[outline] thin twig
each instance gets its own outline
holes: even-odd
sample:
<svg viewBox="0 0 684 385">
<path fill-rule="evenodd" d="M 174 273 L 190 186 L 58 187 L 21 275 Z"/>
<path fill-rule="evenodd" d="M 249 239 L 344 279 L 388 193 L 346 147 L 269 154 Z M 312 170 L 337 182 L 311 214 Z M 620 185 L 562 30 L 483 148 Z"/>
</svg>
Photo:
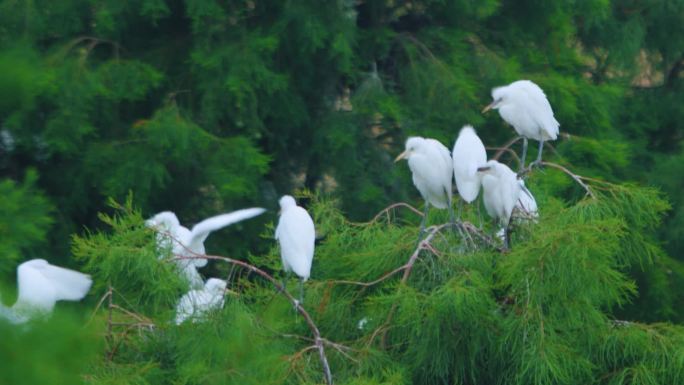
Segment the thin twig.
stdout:
<svg viewBox="0 0 684 385">
<path fill-rule="evenodd" d="M 503 146 L 499 147 L 497 153 L 490 159 L 497 160 L 502 156 L 504 152 L 509 151 L 513 151 L 509 148 L 523 137 L 519 136 L 510 140 L 505 144 Z M 517 155 L 515 155 L 516 159 L 518 161 L 519 165 L 521 161 Z"/>
<path fill-rule="evenodd" d="M 552 167 L 564 172 L 579 184 L 586 191 L 586 195 L 589 195 L 592 199 L 596 199 L 595 195 L 591 189 L 587 184 L 582 181 L 583 177 L 579 176 L 580 175 L 575 174 L 565 167 L 555 163 L 544 161 L 537 163 L 544 166 Z M 522 175 L 529 173 L 532 169 L 532 164 L 526 168 L 519 173 Z"/>
<path fill-rule="evenodd" d="M 368 222 L 363 224 L 371 224 L 376 222 L 381 216 L 386 214 L 388 215 L 391 210 L 402 207 L 407 209 L 423 218 L 424 214 L 422 212 L 409 204 L 404 202 L 399 202 L 391 205 L 387 207 L 382 210 L 377 214 Z"/>
<path fill-rule="evenodd" d="M 405 285 L 410 275 L 414 265 L 418 258 L 422 250 L 429 250 L 429 244 L 433 237 L 443 229 L 451 225 L 449 222 L 445 224 L 431 226 L 426 230 L 427 236 L 419 242 L 413 253 L 411 255 L 407 263 L 400 284 Z M 386 340 L 387 328 L 390 324 L 397 307 L 396 303 L 394 302 L 385 321 L 378 329 L 385 329 L 381 338 L 382 342 L 382 346 L 386 346 Z"/>
</svg>

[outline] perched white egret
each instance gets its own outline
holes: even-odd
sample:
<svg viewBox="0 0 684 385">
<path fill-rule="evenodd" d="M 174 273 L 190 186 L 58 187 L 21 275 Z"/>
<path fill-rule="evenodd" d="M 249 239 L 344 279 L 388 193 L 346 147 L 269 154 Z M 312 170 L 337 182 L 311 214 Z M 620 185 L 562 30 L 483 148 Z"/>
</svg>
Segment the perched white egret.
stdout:
<svg viewBox="0 0 684 385">
<path fill-rule="evenodd" d="M 434 139 L 418 137 L 409 137 L 405 145 L 405 150 L 395 160 L 407 159 L 412 175 L 413 182 L 425 201 L 425 211 L 421 226 L 421 235 L 424 230 L 428 212 L 429 205 L 442 209 L 449 208 L 451 218 L 453 224 L 453 211 L 451 206 L 452 196 L 452 180 L 453 168 L 451 156 L 448 149 L 441 143 Z"/>
<path fill-rule="evenodd" d="M 454 145 L 452 154 L 454 178 L 459 195 L 462 199 L 459 203 L 459 216 L 461 215 L 462 201 L 469 203 L 475 201 L 479 193 L 481 184 L 481 176 L 478 172 L 478 168 L 483 166 L 487 161 L 487 156 L 485 147 L 472 126 L 467 125 L 462 128 Z"/>
<path fill-rule="evenodd" d="M 173 212 L 167 211 L 159 213 L 150 219 L 146 221 L 147 226 L 154 228 L 158 231 L 157 238 L 157 244 L 159 248 L 166 248 L 170 247 L 174 255 L 178 257 L 192 257 L 205 254 L 204 242 L 210 233 L 232 224 L 257 216 L 266 211 L 262 208 L 249 208 L 215 216 L 204 220 L 193 226 L 192 230 L 180 225 L 179 220 Z M 205 284 L 196 269 L 207 265 L 207 260 L 202 258 L 184 259 L 175 261 L 193 288 L 202 288 Z"/>
<path fill-rule="evenodd" d="M 181 297 L 176 309 L 176 324 L 178 325 L 190 318 L 194 322 L 201 320 L 203 315 L 209 311 L 222 308 L 224 304 L 224 295 L 227 285 L 225 280 L 214 278 L 209 278 L 202 289 L 195 289 L 190 291 Z"/>
<path fill-rule="evenodd" d="M 495 160 L 491 160 L 477 170 L 482 174 L 483 199 L 486 211 L 489 215 L 497 220 L 498 224 L 504 227 L 505 234 L 504 247 L 508 249 L 509 243 L 508 228 L 512 212 L 519 199 L 521 189 L 517 179 L 517 175 L 509 167 Z"/>
<path fill-rule="evenodd" d="M 292 271 L 301 278 L 300 285 L 300 297 L 299 301 L 303 302 L 303 284 L 310 276 L 311 267 L 314 253 L 315 231 L 314 223 L 311 217 L 304 208 L 297 206 L 294 198 L 289 195 L 285 195 L 279 200 L 280 208 L 281 208 L 279 221 L 275 231 L 275 238 L 280 244 L 282 262 L 285 273 Z"/>
<path fill-rule="evenodd" d="M 555 140 L 559 133 L 559 124 L 543 91 L 538 85 L 528 80 L 518 80 L 506 86 L 494 88 L 492 92 L 493 101 L 482 110 L 483 114 L 490 109 L 498 109 L 500 115 L 507 123 L 511 124 L 517 133 L 523 137 L 523 151 L 521 159 L 521 169 L 524 168 L 528 142 L 527 138 L 539 141 L 539 151 L 535 163 L 541 162 L 541 158 L 544 141 Z"/>
<path fill-rule="evenodd" d="M 0 304 L 0 315 L 13 323 L 23 323 L 36 316 L 47 315 L 52 312 L 56 301 L 63 300 L 78 301 L 86 295 L 92 285 L 92 281 L 89 275 L 72 270 L 52 265 L 42 259 L 33 259 L 19 265 L 17 269 L 18 293 L 17 301 L 12 307 L 8 308 Z"/>
</svg>

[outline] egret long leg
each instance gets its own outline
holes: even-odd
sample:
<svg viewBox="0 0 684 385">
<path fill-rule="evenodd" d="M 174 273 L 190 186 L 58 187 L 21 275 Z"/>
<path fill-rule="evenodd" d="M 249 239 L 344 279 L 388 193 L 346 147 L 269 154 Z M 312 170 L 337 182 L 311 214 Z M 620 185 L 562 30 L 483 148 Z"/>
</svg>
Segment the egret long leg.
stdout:
<svg viewBox="0 0 684 385">
<path fill-rule="evenodd" d="M 426 200 L 425 205 L 423 218 L 420 225 L 420 230 L 419 234 L 418 241 L 419 243 L 425 231 L 428 214 L 429 204 Z"/>
<path fill-rule="evenodd" d="M 452 198 L 450 197 L 449 196 L 448 202 L 449 208 L 450 220 L 451 228 L 454 229 L 452 228 L 456 225 L 454 213 L 452 202 Z M 459 214 L 460 216 L 460 211 Z"/>
<path fill-rule="evenodd" d="M 300 280 L 299 285 L 299 302 L 302 303 L 303 303 L 304 291 L 303 285 L 304 281 L 302 280 Z"/>
<path fill-rule="evenodd" d="M 528 139 L 525 137 L 523 137 L 523 149 L 522 156 L 520 160 L 521 164 L 520 167 L 520 171 L 524 170 L 526 157 L 527 150 L 528 144 Z"/>
<path fill-rule="evenodd" d="M 475 202 L 477 209 L 479 225 L 479 229 L 482 230 L 483 228 L 483 221 L 481 211 L 481 201 L 479 197 L 478 197 Z"/>
<path fill-rule="evenodd" d="M 544 141 L 542 139 L 539 143 L 538 155 L 536 161 L 533 163 L 537 164 L 541 164 L 542 158 L 542 153 Z"/>
<path fill-rule="evenodd" d="M 505 223 L 504 230 L 504 250 L 510 250 L 510 221 L 511 223 L 510 217 L 507 223 Z"/>
</svg>

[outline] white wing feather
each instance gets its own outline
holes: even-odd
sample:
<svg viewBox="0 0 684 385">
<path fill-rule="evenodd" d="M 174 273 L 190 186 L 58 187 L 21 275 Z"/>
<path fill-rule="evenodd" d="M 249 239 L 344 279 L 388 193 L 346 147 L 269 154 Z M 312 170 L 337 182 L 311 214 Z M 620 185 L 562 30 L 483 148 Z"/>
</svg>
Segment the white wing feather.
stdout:
<svg viewBox="0 0 684 385">
<path fill-rule="evenodd" d="M 224 303 L 224 298 L 222 294 L 214 293 L 204 290 L 191 290 L 182 297 L 179 302 L 176 309 L 176 325 L 180 324 L 189 318 L 193 318 L 193 321 L 198 319 L 207 312 L 211 310 L 223 307 Z"/>
<path fill-rule="evenodd" d="M 314 251 L 315 235 L 315 227 L 312 219 L 304 209 L 298 206 L 288 208 L 281 214 L 278 225 L 276 229 L 276 238 L 279 242 L 281 247 L 281 256 L 283 260 L 285 270 L 287 271 L 288 267 L 304 280 L 309 278 Z"/>
<path fill-rule="evenodd" d="M 199 242 L 204 242 L 210 233 L 230 225 L 259 215 L 266 211 L 264 208 L 249 208 L 245 209 L 239 210 L 230 213 L 218 215 L 204 220 L 193 227 L 190 241 L 189 243 L 191 248 Z"/>
<path fill-rule="evenodd" d="M 448 204 L 448 193 L 451 189 L 451 176 L 452 172 L 450 163 L 448 168 L 444 165 L 442 157 L 437 152 L 427 153 L 420 152 L 411 156 L 408 161 L 412 174 L 413 183 L 426 201 L 434 207 L 442 209 L 447 208 Z"/>
<path fill-rule="evenodd" d="M 559 132 L 559 123 L 555 118 L 550 104 L 543 90 L 536 84 L 528 80 L 522 80 L 513 83 L 517 88 L 526 94 L 527 98 L 523 106 L 527 111 L 529 115 L 545 133 L 549 136 L 543 139 L 547 139 L 555 140 Z"/>
<path fill-rule="evenodd" d="M 487 161 L 487 155 L 484 145 L 471 126 L 465 126 L 460 132 L 453 149 L 453 168 L 455 181 L 459 194 L 466 202 L 471 203 L 476 199 L 479 193 L 481 182 L 481 177 L 477 172 L 477 168 L 483 166 Z"/>
<path fill-rule="evenodd" d="M 74 301 L 82 299 L 88 292 L 92 284 L 91 276 L 76 271 L 55 266 L 42 259 L 34 259 L 21 264 L 17 269 L 19 294 L 16 306 L 21 307 L 25 306 L 35 308 L 44 311 L 51 311 L 56 301 L 61 300 L 70 300 Z"/>
</svg>

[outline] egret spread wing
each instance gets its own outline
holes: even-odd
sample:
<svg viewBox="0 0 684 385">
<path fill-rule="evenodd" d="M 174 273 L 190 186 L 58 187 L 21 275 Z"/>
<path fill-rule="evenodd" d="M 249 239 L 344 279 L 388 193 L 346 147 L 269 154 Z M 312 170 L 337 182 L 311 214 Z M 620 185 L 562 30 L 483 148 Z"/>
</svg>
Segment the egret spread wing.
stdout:
<svg viewBox="0 0 684 385">
<path fill-rule="evenodd" d="M 72 270 L 50 265 L 47 261 L 40 259 L 35 259 L 26 262 L 20 265 L 17 270 L 19 291 L 17 303 L 20 306 L 27 306 L 40 308 L 46 311 L 51 311 L 56 300 L 79 300 L 85 296 L 90 288 L 92 281 L 89 275 Z"/>
<path fill-rule="evenodd" d="M 82 299 L 88 292 L 92 284 L 92 280 L 89 275 L 76 271 L 48 264 L 39 269 L 42 274 L 53 286 L 56 300 L 71 300 L 73 301 Z"/>
<path fill-rule="evenodd" d="M 264 208 L 248 208 L 212 217 L 204 220 L 193 227 L 191 236 L 188 247 L 193 248 L 198 242 L 203 243 L 210 233 L 237 222 L 254 217 L 261 214 L 266 211 Z"/>
</svg>

